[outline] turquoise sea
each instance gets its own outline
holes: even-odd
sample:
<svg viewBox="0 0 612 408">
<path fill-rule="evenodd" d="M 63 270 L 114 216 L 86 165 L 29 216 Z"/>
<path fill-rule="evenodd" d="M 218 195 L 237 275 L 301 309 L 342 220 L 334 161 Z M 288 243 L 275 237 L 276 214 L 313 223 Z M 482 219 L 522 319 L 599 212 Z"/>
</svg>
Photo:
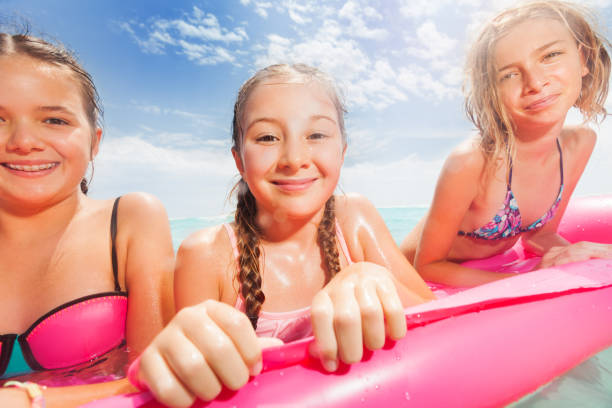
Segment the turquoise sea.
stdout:
<svg viewBox="0 0 612 408">
<path fill-rule="evenodd" d="M 539 408 L 612 407 L 612 347 L 592 357 L 573 369 L 511 405 L 514 408 L 523 408 L 534 407 Z M 379 210 L 396 242 L 400 243 L 406 235 L 426 212 L 426 207 L 395 207 L 393 208 L 380 208 Z M 176 219 L 171 220 L 171 226 L 174 246 L 177 250 L 180 242 L 191 233 L 203 228 L 232 220 L 231 215 L 223 216 Z"/>
</svg>

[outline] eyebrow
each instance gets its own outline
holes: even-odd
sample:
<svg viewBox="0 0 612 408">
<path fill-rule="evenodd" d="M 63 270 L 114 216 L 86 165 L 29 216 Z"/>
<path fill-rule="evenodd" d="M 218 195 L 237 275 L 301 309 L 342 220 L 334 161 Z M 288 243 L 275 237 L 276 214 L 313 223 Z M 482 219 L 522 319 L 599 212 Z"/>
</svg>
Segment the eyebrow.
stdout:
<svg viewBox="0 0 612 408">
<path fill-rule="evenodd" d="M 566 41 L 564 40 L 555 40 L 541 46 L 534 51 L 536 53 L 540 52 L 558 43 L 561 43 Z M 510 63 L 498 69 L 497 72 L 501 72 L 515 65 L 515 63 Z"/>
<path fill-rule="evenodd" d="M 274 118 L 266 117 L 262 117 L 256 119 L 252 121 L 246 129 L 247 130 L 257 123 L 262 122 L 268 122 L 280 125 L 281 123 L 280 121 Z M 313 121 L 322 119 L 327 120 L 331 122 L 335 125 L 337 124 L 336 120 L 326 115 L 314 115 L 309 118 Z"/>
<path fill-rule="evenodd" d="M 63 106 L 40 106 L 36 108 L 38 109 L 36 110 L 47 112 L 59 112 L 68 114 L 74 116 L 75 114 L 69 109 Z"/>
</svg>

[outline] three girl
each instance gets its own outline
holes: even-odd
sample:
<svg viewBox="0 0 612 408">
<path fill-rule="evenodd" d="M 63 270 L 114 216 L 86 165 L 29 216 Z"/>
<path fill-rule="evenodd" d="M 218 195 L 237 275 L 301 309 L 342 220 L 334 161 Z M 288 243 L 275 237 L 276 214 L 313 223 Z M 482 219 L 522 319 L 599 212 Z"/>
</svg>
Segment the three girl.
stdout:
<svg viewBox="0 0 612 408">
<path fill-rule="evenodd" d="M 604 106 L 609 86 L 610 62 L 606 41 L 587 20 L 585 12 L 575 5 L 554 1 L 530 2 L 503 12 L 486 25 L 474 44 L 467 60 L 468 76 L 466 107 L 468 115 L 479 131 L 478 137 L 462 144 L 448 157 L 440 175 L 432 204 L 427 215 L 403 242 L 402 250 L 424 279 L 452 286 L 473 286 L 514 275 L 477 270 L 460 265 L 461 261 L 492 256 L 509 249 L 521 238 L 527 249 L 542 257 L 539 268 L 597 257 L 612 257 L 610 245 L 582 242 L 573 245 L 556 233 L 562 215 L 595 145 L 596 133 L 586 126 L 566 127 L 564 122 L 569 109 L 574 106 L 581 110 L 586 122 L 607 116 Z"/>
<path fill-rule="evenodd" d="M 173 254 L 168 220 L 164 209 L 158 200 L 146 194 L 134 193 L 116 199 L 96 200 L 87 197 L 86 170 L 97 154 L 102 133 L 99 123 L 100 111 L 97 92 L 90 76 L 66 50 L 31 36 L 0 33 L 0 242 L 0 301 L 2 312 L 0 323 L 0 377 L 4 383 L 7 378 L 42 370 L 73 368 L 99 363 L 110 352 L 126 345 L 135 355 L 142 351 L 173 313 L 171 285 Z M 44 393 L 49 403 L 65 406 L 129 388 L 127 381 L 86 386 L 71 391 L 47 389 Z M 24 389 L 0 389 L 0 406 L 30 406 Z"/>
<path fill-rule="evenodd" d="M 236 188 L 238 201 L 235 222 L 199 231 L 188 238 L 178 251 L 175 278 L 176 305 L 180 312 L 146 349 L 133 372 L 164 404 L 188 407 L 196 397 L 212 400 L 224 385 L 236 390 L 261 369 L 261 347 L 288 341 L 315 334 L 313 351 L 327 371 L 336 371 L 340 360 L 349 364 L 361 359 L 364 345 L 371 350 L 382 347 L 386 335 L 399 339 L 406 331 L 402 307 L 432 298 L 431 292 L 396 247 L 379 214 L 362 196 L 334 196 L 346 148 L 342 103 L 330 79 L 311 67 L 278 65 L 259 71 L 241 87 L 234 109 L 232 154 L 242 178 Z M 139 353 L 162 326 L 169 313 L 168 273 L 172 266 L 172 252 L 166 215 L 157 200 L 141 194 L 129 194 L 118 200 L 99 201 L 88 199 L 80 189 L 87 166 L 97 152 L 100 136 L 96 90 L 88 75 L 67 53 L 33 37 L 0 35 L 0 233 L 3 243 L 0 270 L 3 310 L 13 310 L 3 320 L 0 368 L 10 374 L 32 369 L 69 367 L 121 345 L 124 336 L 129 347 Z M 543 256 L 540 267 L 595 257 L 612 256 L 611 247 L 593 243 L 568 244 L 555 230 L 595 144 L 595 132 L 585 127 L 563 127 L 569 107 L 577 106 L 589 121 L 603 116 L 611 65 L 605 43 L 576 6 L 551 1 L 531 3 L 503 12 L 484 28 L 468 59 L 470 74 L 467 111 L 481 134 L 453 151 L 445 165 L 428 215 L 401 247 L 425 279 L 457 286 L 471 286 L 509 276 L 462 267 L 459 261 L 490 256 L 507 250 L 521 237 L 531 251 Z M 76 345 L 92 342 L 81 337 L 83 326 L 100 335 L 110 323 L 118 335 L 105 337 L 85 354 Z M 75 332 L 46 331 L 49 316 L 68 319 Z M 54 355 L 44 343 L 58 338 L 74 342 Z M 0 391 L 0 401 L 26 401 L 22 390 Z M 103 307 L 103 317 L 88 310 Z"/>
</svg>

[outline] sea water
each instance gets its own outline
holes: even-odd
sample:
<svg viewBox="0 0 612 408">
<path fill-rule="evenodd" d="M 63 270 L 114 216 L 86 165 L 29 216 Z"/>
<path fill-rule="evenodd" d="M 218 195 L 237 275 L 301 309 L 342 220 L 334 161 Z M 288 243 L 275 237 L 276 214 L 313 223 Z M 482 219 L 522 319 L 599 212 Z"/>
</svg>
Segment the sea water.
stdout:
<svg viewBox="0 0 612 408">
<path fill-rule="evenodd" d="M 511 405 L 514 408 L 521 408 L 534 407 L 539 408 L 612 407 L 612 347 L 597 354 L 571 370 Z M 395 241 L 399 244 L 407 234 L 426 213 L 427 207 L 396 207 L 392 208 L 379 208 L 380 212 Z M 189 234 L 200 229 L 233 220 L 230 214 L 222 216 L 176 219 L 171 220 L 171 227 L 175 250 Z M 524 368 L 529 371 L 529 366 Z"/>
</svg>

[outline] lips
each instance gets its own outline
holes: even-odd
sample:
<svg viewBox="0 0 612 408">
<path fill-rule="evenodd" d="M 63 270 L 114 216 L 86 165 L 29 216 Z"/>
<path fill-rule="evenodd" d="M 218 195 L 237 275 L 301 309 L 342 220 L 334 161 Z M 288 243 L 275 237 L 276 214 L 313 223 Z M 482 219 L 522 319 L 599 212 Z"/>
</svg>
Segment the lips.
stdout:
<svg viewBox="0 0 612 408">
<path fill-rule="evenodd" d="M 308 189 L 316 180 L 316 178 L 303 178 L 299 179 L 287 179 L 275 180 L 271 182 L 280 189 L 286 191 L 300 191 Z"/>
<path fill-rule="evenodd" d="M 559 94 L 553 94 L 538 99 L 525 107 L 525 110 L 530 111 L 536 111 L 544 109 L 549 106 L 553 104 L 558 100 Z"/>
<path fill-rule="evenodd" d="M 53 171 L 59 164 L 59 162 L 44 162 L 40 161 L 34 162 L 29 161 L 27 162 L 1 162 L 0 165 L 7 169 L 10 173 L 15 174 L 21 176 L 29 177 L 33 177 L 45 175 Z"/>
</svg>

